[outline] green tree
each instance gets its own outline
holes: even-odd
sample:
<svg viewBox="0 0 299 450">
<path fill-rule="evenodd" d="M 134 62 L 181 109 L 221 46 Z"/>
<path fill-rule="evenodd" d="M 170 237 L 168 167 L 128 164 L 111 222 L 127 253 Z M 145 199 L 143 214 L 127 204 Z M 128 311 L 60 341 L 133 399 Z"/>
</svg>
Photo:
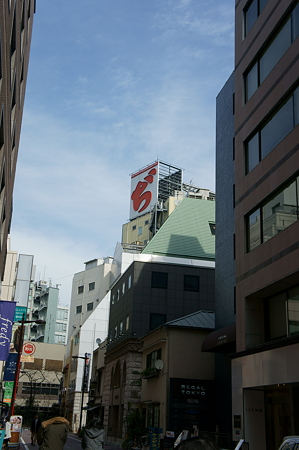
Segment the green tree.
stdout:
<svg viewBox="0 0 299 450">
<path fill-rule="evenodd" d="M 127 444 L 132 441 L 136 441 L 136 447 L 140 441 L 141 437 L 146 434 L 145 419 L 140 410 L 139 406 L 128 401 L 128 410 L 127 414 L 124 419 L 125 424 L 126 428 L 126 438 L 122 445 L 123 448 L 127 448 Z"/>
</svg>

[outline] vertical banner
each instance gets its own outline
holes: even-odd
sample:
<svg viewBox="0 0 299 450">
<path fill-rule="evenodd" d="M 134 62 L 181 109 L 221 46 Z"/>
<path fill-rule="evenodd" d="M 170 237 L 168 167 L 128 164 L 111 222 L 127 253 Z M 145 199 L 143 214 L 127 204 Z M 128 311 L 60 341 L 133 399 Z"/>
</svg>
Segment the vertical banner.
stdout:
<svg viewBox="0 0 299 450">
<path fill-rule="evenodd" d="M 3 381 L 14 381 L 15 377 L 15 373 L 17 365 L 18 353 L 9 353 L 8 359 L 7 359 L 4 372 Z"/>
<path fill-rule="evenodd" d="M 85 353 L 84 373 L 84 374 L 82 386 L 82 391 L 84 392 L 88 392 L 88 385 L 90 366 L 90 358 L 91 354 L 89 353 Z"/>
<path fill-rule="evenodd" d="M 12 327 L 14 318 L 16 303 L 8 301 L 0 301 L 0 361 L 5 361 L 7 360 L 10 348 L 10 344 L 12 332 Z"/>
<path fill-rule="evenodd" d="M 11 402 L 13 391 L 14 382 L 4 382 L 4 394 L 3 399 L 4 403 L 11 404 Z"/>
</svg>

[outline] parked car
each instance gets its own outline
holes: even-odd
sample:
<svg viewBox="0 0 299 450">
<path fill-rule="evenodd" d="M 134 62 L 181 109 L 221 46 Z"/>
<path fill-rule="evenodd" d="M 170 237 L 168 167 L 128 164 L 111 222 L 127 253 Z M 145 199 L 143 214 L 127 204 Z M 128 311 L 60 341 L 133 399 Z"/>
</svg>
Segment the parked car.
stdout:
<svg viewBox="0 0 299 450">
<path fill-rule="evenodd" d="M 279 448 L 279 450 L 299 450 L 299 436 L 287 436 L 285 437 L 284 437 L 283 441 Z"/>
</svg>

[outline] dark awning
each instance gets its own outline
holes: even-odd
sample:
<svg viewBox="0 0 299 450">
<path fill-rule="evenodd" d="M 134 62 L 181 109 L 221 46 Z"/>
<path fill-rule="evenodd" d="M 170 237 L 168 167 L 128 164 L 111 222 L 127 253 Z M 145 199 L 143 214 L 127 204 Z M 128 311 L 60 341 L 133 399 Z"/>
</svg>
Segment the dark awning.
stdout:
<svg viewBox="0 0 299 450">
<path fill-rule="evenodd" d="M 214 331 L 209 334 L 208 335 L 203 342 L 202 345 L 201 351 L 206 352 L 225 352 L 225 349 L 228 344 L 233 344 L 236 340 L 236 324 L 232 324 L 225 327 Z"/>
</svg>

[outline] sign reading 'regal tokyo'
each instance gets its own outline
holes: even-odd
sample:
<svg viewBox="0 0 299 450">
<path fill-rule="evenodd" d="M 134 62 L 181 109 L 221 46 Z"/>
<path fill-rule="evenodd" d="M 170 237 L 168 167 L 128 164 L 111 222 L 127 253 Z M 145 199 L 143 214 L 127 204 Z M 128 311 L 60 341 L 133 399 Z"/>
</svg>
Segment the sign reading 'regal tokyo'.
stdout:
<svg viewBox="0 0 299 450">
<path fill-rule="evenodd" d="M 12 328 L 15 310 L 16 304 L 15 302 L 5 301 L 0 301 L 0 361 L 6 361 L 8 357 L 10 347 L 10 343 L 12 332 Z"/>
</svg>

